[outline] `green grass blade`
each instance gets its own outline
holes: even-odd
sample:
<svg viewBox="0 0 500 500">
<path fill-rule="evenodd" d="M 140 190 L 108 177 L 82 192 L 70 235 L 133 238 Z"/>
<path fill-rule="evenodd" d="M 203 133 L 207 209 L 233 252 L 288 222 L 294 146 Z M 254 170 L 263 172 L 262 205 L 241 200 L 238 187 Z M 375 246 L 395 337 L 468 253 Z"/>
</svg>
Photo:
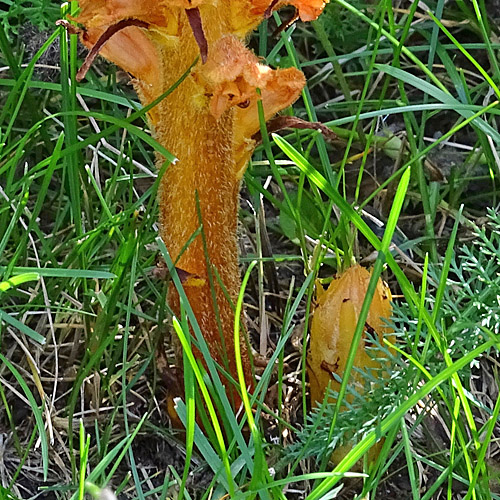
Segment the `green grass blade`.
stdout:
<svg viewBox="0 0 500 500">
<path fill-rule="evenodd" d="M 1 309 L 0 310 L 0 320 L 5 322 L 18 330 L 35 341 L 42 345 L 45 344 L 46 340 L 44 337 L 31 328 L 21 322 Z"/>
<path fill-rule="evenodd" d="M 42 413 L 31 391 L 19 372 L 5 356 L 0 353 L 0 360 L 9 370 L 15 378 L 19 385 L 22 389 L 28 400 L 35 419 L 36 426 L 39 434 L 41 447 L 43 475 L 45 482 L 48 478 L 49 463 L 48 442 L 45 430 Z"/>
<path fill-rule="evenodd" d="M 7 280 L 0 282 L 0 292 L 5 292 L 11 288 L 15 288 L 22 284 L 26 282 L 33 281 L 37 281 L 41 276 L 37 273 L 24 273 L 10 278 Z"/>
</svg>

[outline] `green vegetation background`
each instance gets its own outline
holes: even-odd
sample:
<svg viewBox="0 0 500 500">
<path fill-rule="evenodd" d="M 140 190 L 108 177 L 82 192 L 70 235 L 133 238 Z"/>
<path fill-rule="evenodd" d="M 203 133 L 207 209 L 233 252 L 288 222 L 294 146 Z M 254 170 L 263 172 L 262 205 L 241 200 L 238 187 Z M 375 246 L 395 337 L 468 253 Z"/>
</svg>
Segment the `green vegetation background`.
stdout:
<svg viewBox="0 0 500 500">
<path fill-rule="evenodd" d="M 242 271 L 249 278 L 240 298 L 246 305 L 249 335 L 257 351 L 266 337 L 265 362 L 252 401 L 257 428 L 250 439 L 231 411 L 214 367 L 199 336 L 209 369 L 207 374 L 186 355 L 183 375 L 193 397 L 178 405 L 179 414 L 192 428 L 196 411 L 206 426 L 186 438 L 170 427 L 155 356 L 158 344 L 173 334 L 189 345 L 188 311 L 173 323 L 165 298 L 169 284 L 154 277 L 157 258 L 170 258 L 157 235 L 157 172 L 154 153 L 159 150 L 125 74 L 100 60 L 80 85 L 69 84 L 86 52 L 54 22 L 65 14 L 54 1 L 3 1 L 0 23 L 0 498 L 83 498 L 85 492 L 102 499 L 114 494 L 122 498 L 349 498 L 499 498 L 498 359 L 500 313 L 499 122 L 499 4 L 492 0 L 368 1 L 332 0 L 316 23 L 292 25 L 279 35 L 273 34 L 287 10 L 262 23 L 250 46 L 271 65 L 297 65 L 307 74 L 308 87 L 289 113 L 328 125 L 339 138 L 328 144 L 318 132 L 304 131 L 269 137 L 256 152 L 243 182 L 241 210 Z M 312 309 L 315 278 L 325 282 L 355 260 L 373 268 L 372 286 L 381 274 L 393 288 L 395 345 L 373 343 L 372 355 L 391 359 L 386 375 L 364 372 L 365 391 L 360 395 L 345 376 L 338 399 L 348 394 L 346 408 L 330 404 L 309 408 L 306 371 L 307 327 Z M 334 446 L 353 442 L 352 450 L 338 465 L 327 462 Z M 204 415 L 204 396 L 222 411 Z M 383 437 L 374 461 L 368 451 Z M 365 324 L 360 320 L 355 334 L 360 338 Z M 73 1 L 62 9 L 76 9 Z"/>
</svg>

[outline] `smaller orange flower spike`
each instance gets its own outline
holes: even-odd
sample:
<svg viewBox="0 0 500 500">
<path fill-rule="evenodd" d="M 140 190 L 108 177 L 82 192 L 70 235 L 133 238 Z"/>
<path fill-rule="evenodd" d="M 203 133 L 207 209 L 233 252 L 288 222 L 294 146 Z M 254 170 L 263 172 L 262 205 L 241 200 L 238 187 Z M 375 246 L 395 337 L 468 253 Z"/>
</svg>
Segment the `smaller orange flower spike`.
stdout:
<svg viewBox="0 0 500 500">
<path fill-rule="evenodd" d="M 77 81 L 81 81 L 85 76 L 90 67 L 104 45 L 116 34 L 128 27 L 134 26 L 142 28 L 147 28 L 148 24 L 142 21 L 131 19 L 127 19 L 118 22 L 108 27 L 98 38 L 93 44 L 92 44 L 89 32 L 85 31 L 81 33 L 83 41 L 90 45 L 92 47 L 83 64 L 76 76 Z M 148 59 L 144 58 L 138 65 L 138 61 L 133 59 L 130 63 L 130 72 L 140 76 L 140 78 L 147 80 L 147 72 L 139 65 Z M 124 54 L 118 53 L 115 57 L 123 59 Z M 99 32 L 94 29 L 92 35 L 96 36 Z M 139 47 L 134 47 L 135 50 L 140 50 Z M 112 49 L 113 45 L 108 50 Z M 135 68 L 133 65 L 135 62 Z"/>
<path fill-rule="evenodd" d="M 354 265 L 333 281 L 325 292 L 320 286 L 318 292 L 317 306 L 314 312 L 311 324 L 311 347 L 308 361 L 311 390 L 311 401 L 316 402 L 322 402 L 325 391 L 328 385 L 337 392 L 341 385 L 333 378 L 333 374 L 342 377 L 361 309 L 368 287 L 371 275 L 369 271 L 358 265 Z M 368 314 L 365 329 L 383 341 L 383 336 L 392 331 L 384 322 L 391 317 L 391 294 L 389 288 L 379 279 Z M 365 349 L 368 341 L 362 340 L 355 355 L 354 365 L 362 369 L 380 368 L 380 363 L 369 356 Z M 361 377 L 358 373 L 352 372 L 351 377 L 355 383 L 361 383 Z"/>
<path fill-rule="evenodd" d="M 308 356 L 308 370 L 312 405 L 322 402 L 328 386 L 338 392 L 341 386 L 334 376 L 343 377 L 347 359 L 363 303 L 372 274 L 360 265 L 355 265 L 333 280 L 326 291 L 318 287 L 318 303 L 313 315 L 310 330 L 310 352 Z M 388 335 L 390 340 L 393 341 L 392 329 L 386 324 L 392 313 L 390 289 L 379 279 L 370 307 L 365 325 L 365 331 L 382 343 L 384 335 Z M 366 332 L 358 345 L 354 360 L 354 367 L 366 370 L 380 369 L 384 366 L 380 355 L 378 359 L 371 358 L 366 349 L 370 344 L 370 340 Z M 343 459 L 351 447 L 347 444 L 336 448 L 331 459 L 336 463 Z M 364 380 L 361 374 L 353 370 L 349 380 L 358 386 L 358 391 L 364 390 Z M 376 457 L 379 448 L 373 447 L 370 456 L 371 460 Z M 352 396 L 347 396 L 347 401 L 352 400 Z"/>
</svg>

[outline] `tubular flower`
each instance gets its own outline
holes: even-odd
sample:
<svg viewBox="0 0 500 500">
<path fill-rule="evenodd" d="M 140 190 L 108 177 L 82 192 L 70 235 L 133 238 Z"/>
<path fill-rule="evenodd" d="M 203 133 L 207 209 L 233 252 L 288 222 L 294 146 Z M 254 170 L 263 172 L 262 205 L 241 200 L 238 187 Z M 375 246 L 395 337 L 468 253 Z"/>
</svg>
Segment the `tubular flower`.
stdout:
<svg viewBox="0 0 500 500">
<path fill-rule="evenodd" d="M 161 179 L 158 193 L 160 210 L 161 235 L 177 267 L 189 275 L 197 276 L 196 287 L 188 280 L 183 285 L 194 313 L 213 357 L 237 380 L 233 338 L 234 310 L 240 284 L 236 233 L 240 180 L 255 145 L 254 135 L 259 129 L 258 100 L 262 101 L 266 120 L 293 103 L 299 96 L 305 82 L 303 74 L 295 68 L 274 70 L 260 63 L 257 57 L 243 45 L 244 37 L 269 13 L 285 4 L 293 4 L 302 19 L 312 19 L 320 13 L 325 2 L 241 0 L 80 0 L 81 14 L 76 20 L 85 27 L 81 40 L 91 49 L 90 61 L 98 52 L 131 74 L 133 83 L 143 105 L 147 105 L 177 82 L 198 55 L 201 59 L 177 88 L 150 111 L 149 117 L 156 139 L 180 160 L 170 165 Z M 245 379 L 248 386 L 253 385 L 248 353 L 244 341 L 241 348 Z M 171 290 L 168 301 L 175 313 L 179 313 L 179 298 L 176 290 Z M 241 402 L 239 395 L 226 380 L 226 386 L 236 408 Z M 203 234 L 191 238 L 201 226 Z"/>
<path fill-rule="evenodd" d="M 273 1 L 265 0 L 254 0 L 250 2 L 251 4 L 250 11 L 256 15 L 264 15 L 268 16 L 273 12 L 285 5 L 292 5 L 297 9 L 299 17 L 303 21 L 311 21 L 316 19 L 322 12 L 326 2 L 323 0 L 271 0 Z"/>
<path fill-rule="evenodd" d="M 203 81 L 203 90 L 209 94 L 209 107 L 211 115 L 218 120 L 231 108 L 234 108 L 233 137 L 233 148 L 237 177 L 241 178 L 255 146 L 255 142 L 251 138 L 260 128 L 257 102 L 261 99 L 266 121 L 296 100 L 305 84 L 305 79 L 302 73 L 295 68 L 290 68 L 274 70 L 260 63 L 257 57 L 251 52 L 234 36 L 225 36 L 216 43 L 206 64 L 201 67 L 198 74 Z"/>
<path fill-rule="evenodd" d="M 328 0 L 244 0 L 230 2 L 233 15 L 233 25 L 234 33 L 243 36 L 247 33 L 255 28 L 265 18 L 269 17 L 273 12 L 286 5 L 291 5 L 295 7 L 298 17 L 303 21 L 313 21 L 321 14 Z"/>
</svg>

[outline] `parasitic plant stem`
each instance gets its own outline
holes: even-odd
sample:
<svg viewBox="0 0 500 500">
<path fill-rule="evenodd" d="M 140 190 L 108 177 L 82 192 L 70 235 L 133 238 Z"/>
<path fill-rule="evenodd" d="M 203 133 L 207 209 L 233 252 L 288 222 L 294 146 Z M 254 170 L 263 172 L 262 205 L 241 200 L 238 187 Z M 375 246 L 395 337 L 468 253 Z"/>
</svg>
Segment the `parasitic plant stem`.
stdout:
<svg viewBox="0 0 500 500">
<path fill-rule="evenodd" d="M 293 5 L 302 21 L 315 19 L 323 9 L 326 0 L 79 0 L 81 11 L 76 21 L 85 27 L 81 40 L 90 48 L 89 61 L 98 53 L 128 71 L 143 105 L 150 103 L 175 83 L 197 57 L 201 59 L 177 88 L 149 112 L 150 125 L 158 141 L 178 158 L 178 162 L 170 165 L 160 181 L 159 196 L 161 235 L 176 266 L 188 275 L 197 276 L 196 280 L 187 280 L 183 285 L 191 306 L 214 359 L 237 380 L 233 331 L 235 317 L 234 310 L 240 285 L 237 244 L 237 226 L 240 182 L 256 143 L 254 136 L 259 130 L 258 101 L 261 99 L 266 121 L 298 99 L 305 84 L 304 74 L 294 68 L 274 70 L 264 65 L 244 44 L 247 35 L 268 15 L 285 4 Z M 240 346 L 245 381 L 249 387 L 253 386 L 251 368 L 246 345 L 243 341 Z M 179 298 L 176 290 L 171 290 L 168 300 L 175 314 L 179 314 Z M 235 408 L 241 403 L 240 395 L 225 381 Z M 187 243 L 200 226 L 202 230 L 183 251 Z M 84 74 L 90 63 L 86 62 L 79 74 Z"/>
</svg>

